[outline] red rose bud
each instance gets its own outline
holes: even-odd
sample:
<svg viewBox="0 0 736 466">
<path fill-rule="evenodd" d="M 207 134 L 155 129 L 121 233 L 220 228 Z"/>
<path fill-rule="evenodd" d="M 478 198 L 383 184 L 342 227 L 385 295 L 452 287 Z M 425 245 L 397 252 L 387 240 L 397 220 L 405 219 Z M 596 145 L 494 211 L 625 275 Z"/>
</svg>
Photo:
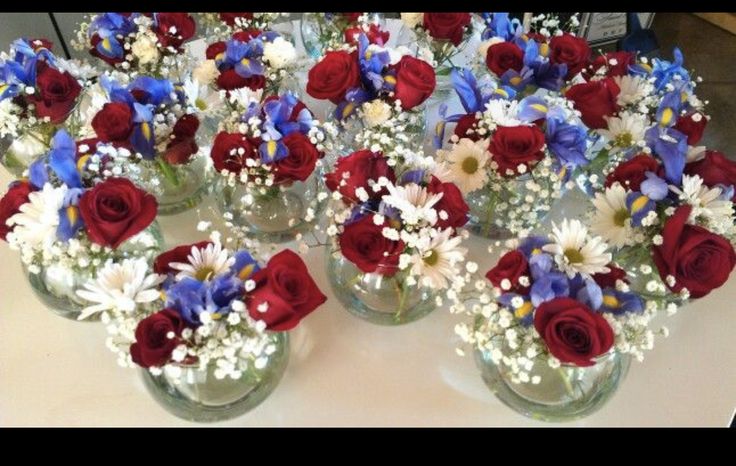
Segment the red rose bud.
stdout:
<svg viewBox="0 0 736 466">
<path fill-rule="evenodd" d="M 640 191 L 641 183 L 646 180 L 646 171 L 657 173 L 659 167 L 659 163 L 654 157 L 644 154 L 640 154 L 618 165 L 607 177 L 605 183 L 606 188 L 612 186 L 615 182 L 619 182 L 623 187 L 633 191 Z"/>
<path fill-rule="evenodd" d="M 636 60 L 636 54 L 632 52 L 622 51 L 618 52 L 609 52 L 603 55 L 598 55 L 591 63 L 588 68 L 583 70 L 584 77 L 588 80 L 593 76 L 595 76 L 597 71 L 605 66 L 607 70 L 605 76 L 611 77 L 628 75 L 629 66 L 634 65 Z"/>
<path fill-rule="evenodd" d="M 404 242 L 391 240 L 383 236 L 382 231 L 384 225 L 375 225 L 372 214 L 367 214 L 360 219 L 345 226 L 339 237 L 340 252 L 359 269 L 366 273 L 377 273 L 391 278 L 398 270 L 399 255 L 404 251 Z"/>
<path fill-rule="evenodd" d="M 81 87 L 75 78 L 67 72 L 61 72 L 49 66 L 44 61 L 39 61 L 37 64 L 36 86 L 39 90 L 33 95 L 36 117 L 41 118 L 49 117 L 52 124 L 58 124 L 63 122 L 76 105 L 76 100 L 81 91 Z"/>
<path fill-rule="evenodd" d="M 545 341 L 550 353 L 562 362 L 584 367 L 594 365 L 593 359 L 609 351 L 614 342 L 614 333 L 605 318 L 578 301 L 567 297 L 560 297 L 541 304 L 536 310 L 534 316 L 534 325 L 541 338 Z"/>
<path fill-rule="evenodd" d="M 385 157 L 380 153 L 375 153 L 369 150 L 360 150 L 338 159 L 333 172 L 325 175 L 325 185 L 332 191 L 339 191 L 346 202 L 359 202 L 355 190 L 361 187 L 365 189 L 370 196 L 379 196 L 385 194 L 385 189 L 378 193 L 374 193 L 368 182 L 369 180 L 376 181 L 383 176 L 393 183 L 396 179 L 393 169 L 389 166 Z"/>
<path fill-rule="evenodd" d="M 256 148 L 257 146 L 245 136 L 239 133 L 234 133 L 220 132 L 214 139 L 210 154 L 215 168 L 219 172 L 226 170 L 232 173 L 240 173 L 246 165 L 246 158 L 257 158 Z"/>
<path fill-rule="evenodd" d="M 217 55 L 225 53 L 227 47 L 225 41 L 219 41 L 209 45 L 206 49 L 205 53 L 207 60 L 212 60 L 216 59 Z"/>
<path fill-rule="evenodd" d="M 457 186 L 451 182 L 443 183 L 433 175 L 427 188 L 429 193 L 435 194 L 442 193 L 442 198 L 433 206 L 438 215 L 437 222 L 435 226 L 442 229 L 451 228 L 459 228 L 465 225 L 468 220 L 469 207 L 464 200 L 461 192 Z M 447 215 L 447 219 L 442 219 L 441 211 Z"/>
<path fill-rule="evenodd" d="M 154 30 L 162 46 L 167 47 L 172 47 L 175 49 L 180 49 L 184 42 L 192 38 L 196 29 L 196 24 L 194 18 L 187 13 L 170 13 L 163 12 L 155 14 L 157 25 Z"/>
<path fill-rule="evenodd" d="M 565 33 L 559 36 L 555 36 L 550 40 L 549 44 L 551 52 L 550 55 L 550 62 L 557 64 L 567 64 L 567 79 L 570 79 L 580 72 L 588 62 L 591 52 L 590 48 L 584 38 Z"/>
<path fill-rule="evenodd" d="M 404 110 L 409 110 L 422 103 L 431 96 L 434 91 L 436 84 L 436 79 L 434 68 L 425 61 L 406 55 L 405 54 L 396 66 L 396 84 L 394 92 L 394 98 L 401 101 L 401 105 Z"/>
<path fill-rule="evenodd" d="M 611 116 L 619 110 L 617 102 L 617 98 L 620 92 L 620 88 L 612 78 L 603 79 L 574 85 L 566 92 L 565 96 L 573 102 L 575 109 L 581 112 L 581 118 L 588 127 L 594 129 L 598 129 L 607 128 L 607 123 L 604 117 Z"/>
<path fill-rule="evenodd" d="M 475 130 L 475 126 L 477 121 L 475 114 L 468 114 L 461 117 L 457 123 L 454 130 L 454 134 L 458 136 L 458 138 L 467 138 L 476 141 L 480 139 L 480 137 Z M 469 132 L 472 128 L 474 132 Z"/>
<path fill-rule="evenodd" d="M 345 51 L 328 51 L 322 60 L 315 65 L 309 70 L 306 90 L 309 95 L 317 99 L 326 99 L 336 104 L 340 103 L 344 98 L 347 91 L 360 85 L 360 71 L 356 53 L 349 53 Z"/>
<path fill-rule="evenodd" d="M 0 201 L 0 238 L 6 240 L 7 234 L 14 229 L 6 224 L 7 220 L 15 214 L 20 212 L 19 207 L 29 201 L 29 194 L 34 190 L 28 181 L 17 181 L 12 183 L 7 191 Z"/>
<path fill-rule="evenodd" d="M 703 159 L 687 164 L 686 164 L 684 172 L 689 175 L 697 175 L 702 178 L 706 186 L 711 187 L 721 184 L 727 187 L 732 186 L 736 187 L 736 163 L 728 158 L 720 152 L 713 150 L 707 150 Z M 736 191 L 732 198 L 732 202 L 736 202 Z"/>
<path fill-rule="evenodd" d="M 109 178 L 86 191 L 81 197 L 79 203 L 80 214 L 85 224 L 90 240 L 100 245 L 116 248 L 126 240 L 147 228 L 154 220 L 157 214 L 157 202 L 154 196 L 137 187 L 129 179 L 119 178 Z"/>
<path fill-rule="evenodd" d="M 684 287 L 688 290 L 691 298 L 701 298 L 725 283 L 736 264 L 736 254 L 730 242 L 723 237 L 713 233 L 702 227 L 686 223 L 693 207 L 684 205 L 677 208 L 673 216 L 667 219 L 662 232 L 663 244 L 652 247 L 652 256 L 663 281 L 672 292 L 679 293 Z M 667 276 L 674 276 L 674 285 L 667 281 Z"/>
<path fill-rule="evenodd" d="M 133 117 L 131 109 L 127 104 L 119 102 L 105 103 L 102 108 L 93 118 L 91 124 L 97 136 L 104 142 L 119 143 L 127 144 L 132 133 L 133 129 Z"/>
<path fill-rule="evenodd" d="M 680 116 L 675 124 L 674 128 L 687 136 L 687 141 L 688 145 L 695 145 L 701 140 L 708 121 L 706 117 L 700 113 L 696 112 L 694 113 Z"/>
<path fill-rule="evenodd" d="M 135 332 L 136 342 L 131 345 L 130 352 L 133 362 L 145 368 L 165 366 L 170 360 L 172 352 L 181 342 L 181 333 L 187 325 L 178 312 L 172 309 L 164 309 L 140 321 Z M 170 333 L 174 334 L 174 338 L 169 338 Z"/>
<path fill-rule="evenodd" d="M 431 37 L 435 39 L 447 40 L 457 46 L 461 43 L 463 36 L 466 27 L 470 25 L 471 17 L 469 13 L 424 13 L 423 24 L 424 28 L 428 31 Z"/>
<path fill-rule="evenodd" d="M 177 273 L 178 271 L 170 267 L 170 264 L 175 262 L 182 263 L 186 263 L 188 256 L 191 252 L 193 246 L 201 250 L 211 243 L 208 241 L 203 241 L 195 243 L 179 246 L 160 254 L 154 261 L 153 265 L 153 269 L 155 273 L 162 275 Z"/>
<path fill-rule="evenodd" d="M 281 142 L 287 147 L 288 156 L 274 163 L 274 168 L 275 182 L 280 183 L 286 181 L 306 181 L 315 169 L 317 160 L 320 158 L 320 154 L 316 147 L 309 140 L 309 138 L 298 132 L 294 132 L 281 139 Z"/>
<path fill-rule="evenodd" d="M 167 148 L 163 156 L 166 161 L 171 164 L 186 164 L 199 149 L 195 139 L 196 133 L 199 126 L 199 121 L 197 117 L 189 114 L 184 114 L 176 123 L 172 131 L 173 139 L 167 144 Z"/>
<path fill-rule="evenodd" d="M 530 277 L 528 262 L 525 255 L 520 250 L 513 250 L 508 252 L 500 258 L 496 266 L 495 266 L 487 272 L 486 277 L 495 287 L 499 287 L 504 291 L 511 291 L 523 294 L 528 292 L 530 286 L 524 286 L 520 284 L 519 279 L 522 276 Z M 501 284 L 505 280 L 509 280 L 509 287 L 504 289 Z"/>
<path fill-rule="evenodd" d="M 620 280 L 626 283 L 629 283 L 627 276 L 626 271 L 612 264 L 608 264 L 609 272 L 604 274 L 605 273 L 597 273 L 592 275 L 593 280 L 602 288 L 615 288 L 618 280 Z"/>
<path fill-rule="evenodd" d="M 492 155 L 493 160 L 498 164 L 498 172 L 503 176 L 514 176 L 519 173 L 518 168 L 520 164 L 526 165 L 528 173 L 544 156 L 543 149 L 545 142 L 544 133 L 536 126 L 521 126 L 509 127 L 499 126 L 493 136 L 489 145 L 489 151 Z M 514 171 L 514 175 L 509 175 L 508 170 Z"/>
<path fill-rule="evenodd" d="M 260 270 L 253 275 L 253 279 L 256 283 L 256 287 L 246 298 L 250 316 L 257 320 L 263 320 L 269 330 L 278 331 L 284 331 L 292 329 L 305 317 L 325 302 L 327 298 L 319 289 L 310 275 L 306 266 L 300 257 L 292 251 L 287 249 L 277 254 L 271 258 L 265 268 Z"/>
<path fill-rule="evenodd" d="M 488 69 L 500 77 L 510 69 L 520 72 L 523 67 L 523 62 L 524 52 L 515 44 L 511 42 L 500 42 L 490 46 L 487 51 L 486 62 Z"/>
</svg>

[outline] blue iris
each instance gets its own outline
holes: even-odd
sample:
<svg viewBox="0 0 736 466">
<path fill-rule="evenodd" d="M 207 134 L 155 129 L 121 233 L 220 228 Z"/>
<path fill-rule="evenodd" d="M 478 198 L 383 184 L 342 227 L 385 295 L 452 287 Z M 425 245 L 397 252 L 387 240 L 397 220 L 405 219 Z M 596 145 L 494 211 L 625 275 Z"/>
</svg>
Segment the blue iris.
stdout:
<svg viewBox="0 0 736 466">
<path fill-rule="evenodd" d="M 503 293 L 498 299 L 498 303 L 507 308 L 513 310 L 514 315 L 525 326 L 531 325 L 533 321 L 533 311 L 535 306 L 532 303 L 529 296 L 525 296 L 514 293 Z M 522 303 L 519 307 L 514 306 L 513 301 L 517 297 L 522 299 Z"/>
<path fill-rule="evenodd" d="M 674 62 L 670 62 L 659 58 L 653 58 L 653 67 L 651 73 L 655 78 L 654 84 L 658 92 L 660 90 L 673 80 L 675 76 L 679 76 L 682 81 L 690 81 L 690 77 L 688 72 L 683 66 L 684 58 L 680 48 L 675 48 L 673 52 L 674 58 Z"/>
<path fill-rule="evenodd" d="M 563 166 L 570 168 L 586 165 L 589 161 L 586 156 L 588 145 L 588 134 L 585 128 L 579 125 L 571 124 L 561 121 L 556 118 L 548 118 L 547 123 L 546 134 L 548 147 L 553 154 L 557 156 Z"/>
<path fill-rule="evenodd" d="M 666 180 L 675 185 L 680 185 L 682 176 L 686 161 L 687 145 L 687 136 L 673 128 L 665 128 L 655 125 L 647 130 L 645 134 L 645 140 L 647 144 L 663 163 L 665 170 L 665 176 Z"/>
<path fill-rule="evenodd" d="M 681 92 L 670 92 L 665 94 L 661 101 L 656 114 L 656 119 L 660 126 L 665 127 L 671 127 L 675 125 L 677 121 L 682 105 L 681 96 Z"/>
<path fill-rule="evenodd" d="M 82 188 L 82 181 L 77 167 L 76 158 L 76 144 L 69 134 L 64 130 L 58 130 L 52 141 L 51 150 L 48 157 L 49 161 L 49 166 L 54 172 L 60 180 L 70 188 Z"/>
<path fill-rule="evenodd" d="M 579 301 L 585 304 L 593 310 L 597 310 L 601 307 L 603 300 L 602 290 L 596 282 L 588 277 L 584 277 L 580 274 L 576 274 L 570 281 L 570 296 L 574 297 Z"/>
<path fill-rule="evenodd" d="M 627 195 L 626 200 L 627 208 L 631 216 L 631 222 L 633 226 L 641 226 L 641 222 L 648 214 L 656 208 L 656 203 L 646 195 L 640 192 L 632 192 Z"/>
<path fill-rule="evenodd" d="M 252 257 L 250 253 L 244 250 L 242 250 L 235 254 L 235 261 L 231 269 L 231 273 L 239 279 L 243 281 L 250 279 L 253 275 L 260 270 L 260 268 L 256 260 Z"/>
<path fill-rule="evenodd" d="M 482 33 L 482 39 L 487 40 L 493 37 L 499 37 L 507 41 L 511 40 L 516 35 L 520 32 L 521 22 L 516 18 L 509 19 L 509 13 L 505 12 L 500 13 L 481 13 L 481 16 L 486 24 L 486 28 Z"/>
<path fill-rule="evenodd" d="M 642 193 L 652 200 L 659 201 L 665 199 L 669 193 L 669 188 L 667 182 L 652 172 L 645 172 L 646 180 L 642 182 L 640 188 Z"/>
<path fill-rule="evenodd" d="M 549 239 L 543 236 L 532 235 L 527 237 L 522 240 L 518 248 L 527 258 L 531 258 L 534 255 L 542 253 L 543 246 L 550 243 Z"/>
<path fill-rule="evenodd" d="M 564 273 L 555 271 L 551 271 L 541 274 L 541 273 L 534 277 L 534 281 L 530 290 L 531 302 L 536 307 L 545 302 L 550 301 L 556 298 L 569 295 L 569 282 L 567 277 Z"/>
<path fill-rule="evenodd" d="M 78 188 L 73 188 L 67 191 L 62 207 L 59 211 L 59 217 L 60 221 L 57 230 L 57 236 L 60 241 L 65 242 L 72 238 L 79 230 L 83 228 L 84 224 L 79 212 L 78 204 L 84 189 Z"/>
<path fill-rule="evenodd" d="M 222 307 L 222 303 L 228 304 L 227 297 L 234 293 L 232 282 L 225 280 L 219 281 L 217 285 L 187 277 L 169 287 L 166 291 L 166 306 L 176 309 L 187 322 L 195 326 L 202 325 L 199 316 L 203 311 L 215 314 L 226 314 L 230 309 L 226 307 Z M 220 303 L 216 302 L 216 297 Z"/>
<path fill-rule="evenodd" d="M 641 313 L 644 308 L 643 303 L 640 297 L 634 293 L 618 291 L 612 288 L 606 288 L 602 293 L 602 304 L 599 310 L 603 312 L 609 312 L 618 315 L 626 313 Z"/>
</svg>

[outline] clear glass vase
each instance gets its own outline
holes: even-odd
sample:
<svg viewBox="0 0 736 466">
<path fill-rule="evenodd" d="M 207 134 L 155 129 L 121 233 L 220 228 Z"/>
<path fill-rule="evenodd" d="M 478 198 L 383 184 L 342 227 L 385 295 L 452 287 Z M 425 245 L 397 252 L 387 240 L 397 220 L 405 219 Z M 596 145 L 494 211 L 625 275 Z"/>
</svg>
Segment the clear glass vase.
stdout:
<svg viewBox="0 0 736 466">
<path fill-rule="evenodd" d="M 564 364 L 554 370 L 545 362 L 537 362 L 528 373 L 530 381 L 524 382 L 514 381 L 516 376 L 509 367 L 502 362 L 494 363 L 488 351 L 475 350 L 476 363 L 486 384 L 499 400 L 517 412 L 534 419 L 553 422 L 574 420 L 587 416 L 601 408 L 614 394 L 627 373 L 630 363 L 630 356 L 613 351 L 597 358 L 594 366 L 582 367 Z M 539 376 L 539 384 L 534 384 L 531 380 Z"/>
<path fill-rule="evenodd" d="M 217 193 L 217 205 L 220 212 L 232 214 L 232 223 L 241 226 L 253 237 L 271 243 L 279 243 L 294 240 L 297 234 L 306 232 L 313 228 L 325 206 L 327 201 L 318 199 L 318 193 L 322 190 L 321 169 L 316 169 L 304 182 L 298 181 L 271 187 L 262 192 L 239 183 L 232 187 L 222 177 L 218 182 Z"/>
<path fill-rule="evenodd" d="M 327 247 L 326 266 L 327 273 L 334 294 L 350 313 L 372 323 L 384 325 L 399 325 L 415 321 L 427 315 L 436 308 L 436 292 L 420 285 L 407 285 L 400 272 L 391 277 L 376 273 L 364 273 L 339 252 L 333 253 Z"/>
<path fill-rule="evenodd" d="M 71 265 L 62 262 L 47 265 L 22 263 L 23 269 L 34 293 L 41 302 L 54 313 L 69 319 L 76 320 L 84 308 L 91 304 L 77 295 L 76 291 L 81 288 L 86 281 L 96 278 L 97 271 L 95 267 L 80 268 L 75 264 Z M 158 223 L 154 221 L 147 229 L 120 245 L 115 252 L 115 256 L 123 259 L 126 257 L 144 255 L 150 262 L 163 250 L 164 240 Z M 99 319 L 99 313 L 84 320 L 90 321 Z"/>
<path fill-rule="evenodd" d="M 177 371 L 164 370 L 158 375 L 153 375 L 148 369 L 141 369 L 141 375 L 145 385 L 153 397 L 164 409 L 178 417 L 195 422 L 214 422 L 235 418 L 253 409 L 271 394 L 281 379 L 289 360 L 289 337 L 287 332 L 273 332 L 268 335 L 276 349 L 269 355 L 265 366 L 259 369 L 255 368 L 253 362 L 246 362 L 241 378 L 235 379 L 228 377 L 219 380 L 215 375 L 216 365 L 212 362 L 202 369 L 197 366 L 180 365 Z"/>
<path fill-rule="evenodd" d="M 0 160 L 3 166 L 16 178 L 21 178 L 24 172 L 30 165 L 35 160 L 48 152 L 50 147 L 51 135 L 40 131 L 30 131 L 17 138 L 14 138 L 8 135 L 0 139 Z"/>
<path fill-rule="evenodd" d="M 301 39 L 308 56 L 314 59 L 320 58 L 324 53 L 328 47 L 335 48 L 344 42 L 344 31 L 347 26 L 347 22 L 339 17 L 329 17 L 329 14 L 323 13 L 304 13 L 301 15 L 300 26 Z M 379 25 L 382 30 L 386 30 L 382 13 L 369 13 L 369 22 Z"/>
<path fill-rule="evenodd" d="M 140 186 L 157 197 L 158 203 L 158 215 L 173 215 L 190 209 L 199 204 L 209 189 L 209 164 L 208 157 L 200 152 L 194 155 L 188 163 L 175 165 L 167 163 L 159 156 L 150 161 L 145 160 L 140 162 Z"/>
<path fill-rule="evenodd" d="M 519 235 L 523 231 L 530 231 L 538 227 L 550 212 L 554 199 L 551 195 L 544 197 L 531 190 L 528 183 L 532 179 L 527 174 L 514 179 L 506 179 L 498 184 L 492 181 L 481 189 L 469 193 L 465 200 L 469 207 L 469 220 L 466 228 L 473 233 L 484 238 L 503 240 Z"/>
</svg>

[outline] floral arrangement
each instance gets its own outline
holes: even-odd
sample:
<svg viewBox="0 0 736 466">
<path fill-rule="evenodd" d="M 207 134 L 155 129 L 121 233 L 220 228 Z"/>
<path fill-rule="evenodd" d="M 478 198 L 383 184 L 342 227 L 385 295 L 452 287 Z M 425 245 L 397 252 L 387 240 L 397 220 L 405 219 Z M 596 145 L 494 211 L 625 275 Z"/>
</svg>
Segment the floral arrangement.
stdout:
<svg viewBox="0 0 736 466">
<path fill-rule="evenodd" d="M 357 45 L 358 39 L 361 34 L 365 34 L 371 44 L 383 46 L 389 41 L 390 33 L 383 28 L 381 15 L 366 12 L 360 13 L 335 13 L 306 13 L 302 21 L 302 35 L 305 39 L 305 46 L 310 54 L 316 57 L 323 55 L 325 51 L 341 49 L 344 44 Z M 314 45 L 310 40 L 314 36 Z"/>
<path fill-rule="evenodd" d="M 447 105 L 440 108 L 442 119 L 438 124 L 435 136 L 435 147 L 442 147 L 447 123 L 455 123 L 454 133 L 449 137 L 450 147 L 437 150 L 437 159 L 447 167 L 449 180 L 455 182 L 464 194 L 480 198 L 478 211 L 474 214 L 476 223 L 483 224 L 484 228 L 503 227 L 514 233 L 523 233 L 535 228 L 549 210 L 553 199 L 559 198 L 568 172 L 580 165 L 587 163 L 585 155 L 588 147 L 587 129 L 576 117 L 567 100 L 553 94 L 531 95 L 519 101 L 510 99 L 515 96 L 515 91 L 507 86 L 500 87 L 487 77 L 477 82 L 470 69 L 453 70 L 451 80 L 466 113 L 447 116 Z"/>
<path fill-rule="evenodd" d="M 434 69 L 426 62 L 410 55 L 407 49 L 389 49 L 371 43 L 365 34 L 361 34 L 358 40 L 357 52 L 353 47 L 327 52 L 323 58 L 309 70 L 306 92 L 315 99 L 328 100 L 337 105 L 334 115 L 343 125 L 358 122 L 358 130 L 350 144 L 354 147 L 366 147 L 376 152 L 380 151 L 391 159 L 406 159 L 421 148 L 422 138 L 417 138 L 415 134 L 424 132 L 423 112 L 419 106 L 432 95 L 436 83 Z"/>
<path fill-rule="evenodd" d="M 90 54 L 118 70 L 132 76 L 145 75 L 160 77 L 172 77 L 181 75 L 181 69 L 187 67 L 184 44 L 195 36 L 196 26 L 194 18 L 189 13 L 160 12 L 158 13 L 106 13 L 91 15 L 88 21 L 81 23 L 72 44 L 75 49 L 81 51 L 88 50 Z"/>
<path fill-rule="evenodd" d="M 454 66 L 451 60 L 459 51 L 473 34 L 473 28 L 472 17 L 470 13 L 443 12 L 436 12 L 432 13 L 401 13 L 401 19 L 405 26 L 416 34 L 416 41 L 418 48 L 417 55 L 427 59 L 437 71 L 437 75 L 447 75 Z"/>
<path fill-rule="evenodd" d="M 69 71 L 75 71 L 69 63 L 53 54 L 51 43 L 45 39 L 20 39 L 12 43 L 9 53 L 0 53 L 0 137 L 14 139 L 4 159 L 6 166 L 17 166 L 20 171 L 28 166 L 26 162 L 48 151 L 51 139 L 58 128 L 65 124 L 70 131 L 74 132 L 80 123 L 77 118 L 70 117 L 81 100 L 84 87 L 88 85 L 84 77 Z"/>
<path fill-rule="evenodd" d="M 47 287 L 53 288 L 52 292 L 76 302 L 73 291 L 76 284 L 71 275 L 94 276 L 97 270 L 124 259 L 139 260 L 144 263 L 159 252 L 159 233 L 149 230 L 157 214 L 157 200 L 124 178 L 115 177 L 109 170 L 102 170 L 89 153 L 84 154 L 79 151 L 75 142 L 63 129 L 53 137 L 51 151 L 31 164 L 29 178 L 14 182 L 0 201 L 0 232 L 11 248 L 20 251 L 22 261 L 30 274 L 43 274 Z M 99 159 L 100 153 L 93 157 Z M 88 149 L 83 143 L 81 148 Z"/>
<path fill-rule="evenodd" d="M 468 274 L 460 280 L 452 311 L 471 315 L 473 323 L 461 323 L 456 326 L 456 334 L 477 350 L 488 353 L 494 364 L 502 366 L 510 375 L 510 382 L 539 384 L 545 371 L 534 368 L 539 365 L 555 369 L 562 365 L 588 367 L 612 351 L 630 354 L 641 361 L 644 351 L 652 348 L 655 332 L 649 328 L 657 312 L 657 304 L 632 291 L 625 271 L 612 262 L 607 244 L 599 237 L 591 237 L 581 221 L 565 219 L 548 237 L 532 236 L 506 242 L 510 248 L 481 279 Z M 658 332 L 666 334 L 666 328 Z"/>
<path fill-rule="evenodd" d="M 213 83 L 217 89 L 229 91 L 246 87 L 254 91 L 264 89 L 266 93 L 276 93 L 284 79 L 295 71 L 296 51 L 292 43 L 276 32 L 256 29 L 234 32 L 230 39 L 217 41 L 209 45 L 206 50 L 206 60 L 200 64 L 195 72 L 198 81 L 203 84 Z"/>
<path fill-rule="evenodd" d="M 282 332 L 292 329 L 305 317 L 325 302 L 327 298 L 318 288 L 300 257 L 288 249 L 273 255 L 265 266 L 261 266 L 247 250 L 228 251 L 214 234 L 211 240 L 177 247 L 161 254 L 154 260 L 153 271 L 138 268 L 139 264 L 131 262 L 102 270 L 95 281 L 89 281 L 83 294 L 90 301 L 100 303 L 90 307 L 86 315 L 101 312 L 110 332 L 107 346 L 115 352 L 121 365 L 145 367 L 155 374 L 165 372 L 174 377 L 187 365 L 203 372 L 215 366 L 214 374 L 217 379 L 238 379 L 245 373 L 264 368 L 275 348 L 269 332 Z"/>
<path fill-rule="evenodd" d="M 394 280 L 399 294 L 397 315 L 403 311 L 402 304 L 412 288 L 419 287 L 430 290 L 434 294 L 449 287 L 464 259 L 466 249 L 460 246 L 462 239 L 458 229 L 466 223 L 468 208 L 459 189 L 432 166 L 418 169 L 404 165 L 392 166 L 383 154 L 364 149 L 338 159 L 333 171 L 325 176 L 326 184 L 336 202 L 335 208 L 328 210 L 330 223 L 326 230 L 327 235 L 335 239 L 333 254 L 342 255 L 358 269 L 358 278 L 363 274 L 377 274 Z"/>
</svg>

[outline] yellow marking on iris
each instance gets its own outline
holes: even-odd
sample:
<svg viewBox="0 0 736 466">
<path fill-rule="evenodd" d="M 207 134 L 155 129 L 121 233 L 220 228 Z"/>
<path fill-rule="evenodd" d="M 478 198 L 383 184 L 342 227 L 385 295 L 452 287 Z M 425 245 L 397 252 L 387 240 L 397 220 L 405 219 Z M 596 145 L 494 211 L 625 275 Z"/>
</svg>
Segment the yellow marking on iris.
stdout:
<svg viewBox="0 0 736 466">
<path fill-rule="evenodd" d="M 277 145 L 276 141 L 272 140 L 268 140 L 270 141 L 267 141 L 267 152 L 270 157 L 272 157 L 276 154 Z"/>
<path fill-rule="evenodd" d="M 603 305 L 609 308 L 619 308 L 621 305 L 618 299 L 613 295 L 603 295 Z"/>
<path fill-rule="evenodd" d="M 396 79 L 395 77 L 391 75 L 388 75 L 384 77 L 384 81 L 392 85 L 395 85 L 396 83 Z"/>
<path fill-rule="evenodd" d="M 646 72 L 651 73 L 653 69 L 652 68 L 649 64 L 643 63 L 639 63 L 640 67 L 644 69 Z"/>
<path fill-rule="evenodd" d="M 342 118 L 345 118 L 351 114 L 354 108 L 354 104 L 352 103 L 347 103 L 343 109 L 342 114 Z"/>
<path fill-rule="evenodd" d="M 249 264 L 241 269 L 238 274 L 238 278 L 242 280 L 246 280 L 249 276 L 250 277 L 253 272 L 255 265 L 256 264 Z"/>
<path fill-rule="evenodd" d="M 531 252 L 532 255 L 541 254 L 542 252 L 543 251 L 539 248 L 534 248 Z"/>
<path fill-rule="evenodd" d="M 564 179 L 566 175 L 567 169 L 567 167 L 565 166 L 563 166 L 560 171 L 558 176 Z"/>
<path fill-rule="evenodd" d="M 77 171 L 81 173 L 90 157 L 90 155 L 82 155 L 77 162 Z"/>
<path fill-rule="evenodd" d="M 501 88 L 497 88 L 494 92 L 506 98 L 508 98 L 508 94 L 505 90 Z"/>
<path fill-rule="evenodd" d="M 635 201 L 632 203 L 631 208 L 632 213 L 635 213 L 641 210 L 645 207 L 649 200 L 648 196 L 642 195 L 638 197 L 637 197 Z"/>
<path fill-rule="evenodd" d="M 215 59 L 215 61 L 222 61 L 224 59 L 225 53 L 223 52 L 216 54 Z"/>
<path fill-rule="evenodd" d="M 364 56 L 366 60 L 370 60 L 370 59 L 372 56 L 372 52 L 370 50 L 366 50 Z"/>
<path fill-rule="evenodd" d="M 685 92 L 681 92 L 680 98 L 683 103 L 688 100 L 688 94 Z"/>
<path fill-rule="evenodd" d="M 674 115 L 673 109 L 668 107 L 663 110 L 660 122 L 661 127 L 662 126 L 668 126 L 671 122 Z"/>
<path fill-rule="evenodd" d="M 146 140 L 149 140 L 151 137 L 151 133 L 149 124 L 146 122 L 142 122 L 141 125 L 141 130 L 143 135 Z"/>
<path fill-rule="evenodd" d="M 548 44 L 544 43 L 539 45 L 539 50 L 541 56 L 546 57 L 549 55 L 549 49 L 550 51 Z"/>
<path fill-rule="evenodd" d="M 530 313 L 533 309 L 532 303 L 529 301 L 525 301 L 521 306 L 514 311 L 515 318 L 516 317 L 520 319 L 523 318 Z"/>
<path fill-rule="evenodd" d="M 10 86 L 7 84 L 1 84 L 0 87 L 0 95 L 5 92 L 5 90 Z"/>
<path fill-rule="evenodd" d="M 220 320 L 222 318 L 222 314 L 214 313 L 211 316 L 212 319 L 215 320 Z"/>
<path fill-rule="evenodd" d="M 438 137 L 439 136 L 443 133 L 445 127 L 445 123 L 444 122 L 440 122 L 436 124 L 435 133 Z"/>
<path fill-rule="evenodd" d="M 246 57 L 245 57 L 241 59 L 241 64 L 246 67 L 249 66 L 250 60 Z"/>
<path fill-rule="evenodd" d="M 111 51 L 112 47 L 109 38 L 104 38 L 102 41 L 102 45 L 103 49 L 108 50 L 106 51 Z"/>
<path fill-rule="evenodd" d="M 390 219 L 388 223 L 390 227 L 396 229 L 400 229 L 401 227 L 401 222 L 398 220 L 394 219 Z"/>
<path fill-rule="evenodd" d="M 78 219 L 78 212 L 76 207 L 74 206 L 68 206 L 66 210 L 66 214 L 69 221 L 70 225 L 74 225 L 77 223 Z"/>
<path fill-rule="evenodd" d="M 548 110 L 547 106 L 546 106 L 542 104 L 534 103 L 536 104 L 531 104 L 531 107 L 536 110 L 543 113 L 546 113 Z"/>
<path fill-rule="evenodd" d="M 520 84 L 522 80 L 521 76 L 514 76 L 510 79 L 510 83 L 515 86 Z"/>
</svg>

